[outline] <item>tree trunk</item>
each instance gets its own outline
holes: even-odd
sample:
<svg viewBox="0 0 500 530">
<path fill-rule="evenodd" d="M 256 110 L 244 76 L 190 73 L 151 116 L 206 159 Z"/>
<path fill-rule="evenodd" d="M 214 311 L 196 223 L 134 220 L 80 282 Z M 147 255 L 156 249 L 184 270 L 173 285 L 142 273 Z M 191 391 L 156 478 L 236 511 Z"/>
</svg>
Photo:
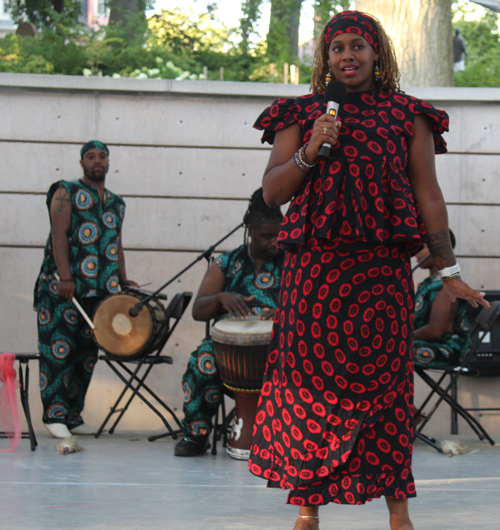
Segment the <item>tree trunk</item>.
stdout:
<svg viewBox="0 0 500 530">
<path fill-rule="evenodd" d="M 108 5 L 110 9 L 110 13 L 108 27 L 107 36 L 110 35 L 114 28 L 120 28 L 127 40 L 131 40 L 138 36 L 137 33 L 141 30 L 141 26 L 145 19 L 145 0 L 109 0 Z"/>
<path fill-rule="evenodd" d="M 108 5 L 110 9 L 109 24 L 111 26 L 121 24 L 126 24 L 128 20 L 127 16 L 133 13 L 137 13 L 138 9 L 138 0 L 109 0 Z"/>
<path fill-rule="evenodd" d="M 268 54 L 272 61 L 281 60 L 284 62 L 289 61 L 298 56 L 298 37 L 302 0 L 271 0 L 271 15 L 269 29 L 267 36 Z"/>
<path fill-rule="evenodd" d="M 52 4 L 55 11 L 59 13 L 62 13 L 64 10 L 64 0 L 52 0 Z"/>
<path fill-rule="evenodd" d="M 356 0 L 356 9 L 367 12 L 378 18 L 393 41 L 401 74 L 401 86 L 453 86 L 452 21 L 451 6 L 452 0 Z"/>
</svg>

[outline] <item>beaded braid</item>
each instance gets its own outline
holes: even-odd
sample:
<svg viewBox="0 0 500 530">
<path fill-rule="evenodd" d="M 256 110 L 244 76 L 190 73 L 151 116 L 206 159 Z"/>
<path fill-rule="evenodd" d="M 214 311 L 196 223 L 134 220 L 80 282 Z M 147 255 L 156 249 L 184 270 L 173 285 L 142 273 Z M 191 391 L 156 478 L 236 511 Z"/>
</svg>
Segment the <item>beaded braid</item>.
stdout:
<svg viewBox="0 0 500 530">
<path fill-rule="evenodd" d="M 265 202 L 263 198 L 263 189 L 259 187 L 252 195 L 250 199 L 248 208 L 243 218 L 243 222 L 245 226 L 244 239 L 244 244 L 248 244 L 248 226 L 252 226 L 252 227 L 266 223 L 272 223 L 281 224 L 283 217 L 280 207 L 269 207 Z"/>
</svg>

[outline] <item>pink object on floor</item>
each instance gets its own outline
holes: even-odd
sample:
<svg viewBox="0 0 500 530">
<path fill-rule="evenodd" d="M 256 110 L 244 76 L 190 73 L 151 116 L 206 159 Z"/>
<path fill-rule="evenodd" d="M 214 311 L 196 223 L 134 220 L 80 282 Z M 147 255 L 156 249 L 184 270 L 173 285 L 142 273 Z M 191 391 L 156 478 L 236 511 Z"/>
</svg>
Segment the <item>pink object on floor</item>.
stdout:
<svg viewBox="0 0 500 530">
<path fill-rule="evenodd" d="M 5 353 L 0 354 L 0 382 L 3 383 L 0 389 L 0 427 L 7 435 L 10 441 L 10 448 L 6 449 L 0 449 L 0 452 L 11 452 L 15 450 L 19 444 L 21 437 L 21 425 L 17 397 L 17 389 L 19 386 L 16 376 L 16 372 L 13 366 L 16 357 L 15 354 Z"/>
</svg>

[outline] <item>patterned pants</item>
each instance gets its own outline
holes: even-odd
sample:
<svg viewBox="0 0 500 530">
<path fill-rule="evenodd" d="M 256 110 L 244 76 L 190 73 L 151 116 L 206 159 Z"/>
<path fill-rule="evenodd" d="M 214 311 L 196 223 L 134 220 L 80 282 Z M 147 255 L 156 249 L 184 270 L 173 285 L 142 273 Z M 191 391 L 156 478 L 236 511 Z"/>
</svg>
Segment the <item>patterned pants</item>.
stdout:
<svg viewBox="0 0 500 530">
<path fill-rule="evenodd" d="M 57 295 L 46 293 L 42 297 L 38 307 L 38 331 L 40 359 L 40 387 L 43 406 L 43 423 L 62 423 L 73 428 L 83 423 L 81 413 L 84 407 L 85 397 L 97 359 L 98 348 L 93 340 L 90 328 L 73 304 L 64 300 Z M 82 299 L 81 304 L 88 315 L 92 315 L 100 299 Z"/>
<path fill-rule="evenodd" d="M 216 364 L 212 339 L 204 339 L 198 349 L 191 354 L 186 371 L 182 379 L 182 385 L 184 393 L 184 417 L 183 424 L 186 436 L 193 440 L 202 441 L 208 437 L 212 428 L 212 418 L 217 411 L 222 395 L 222 389 Z"/>
</svg>

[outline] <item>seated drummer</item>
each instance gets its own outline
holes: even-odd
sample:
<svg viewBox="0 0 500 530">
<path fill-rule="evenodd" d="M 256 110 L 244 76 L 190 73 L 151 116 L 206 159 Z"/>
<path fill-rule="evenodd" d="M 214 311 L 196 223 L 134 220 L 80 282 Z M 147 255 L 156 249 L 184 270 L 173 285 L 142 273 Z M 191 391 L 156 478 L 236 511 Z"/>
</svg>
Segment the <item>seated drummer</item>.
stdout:
<svg viewBox="0 0 500 530">
<path fill-rule="evenodd" d="M 442 289 L 443 281 L 438 273 L 438 269 L 426 245 L 417 255 L 420 269 L 429 270 L 429 276 L 418 286 L 415 304 L 414 335 L 414 361 L 417 366 L 432 368 L 457 365 L 459 361 L 460 354 L 465 352 L 470 343 L 469 324 L 466 312 L 467 301 L 463 299 L 457 299 L 452 302 L 449 296 Z M 450 229 L 450 237 L 453 249 L 455 246 L 455 236 Z"/>
<path fill-rule="evenodd" d="M 252 195 L 248 209 L 243 220 L 245 227 L 245 243 L 232 251 L 223 253 L 211 265 L 202 281 L 192 309 L 193 318 L 198 321 L 219 320 L 228 314 L 234 317 L 246 317 L 251 314 L 259 315 L 261 319 L 272 319 L 278 303 L 279 290 L 283 259 L 283 255 L 277 247 L 277 239 L 283 214 L 279 208 L 270 208 L 264 203 L 261 187 Z M 182 382 L 184 393 L 184 438 L 176 445 L 174 455 L 179 456 L 196 456 L 204 453 L 209 446 L 208 439 L 212 426 L 212 418 L 216 412 L 223 394 L 215 360 L 213 342 L 211 338 L 205 338 L 199 347 L 191 355 Z"/>
</svg>

